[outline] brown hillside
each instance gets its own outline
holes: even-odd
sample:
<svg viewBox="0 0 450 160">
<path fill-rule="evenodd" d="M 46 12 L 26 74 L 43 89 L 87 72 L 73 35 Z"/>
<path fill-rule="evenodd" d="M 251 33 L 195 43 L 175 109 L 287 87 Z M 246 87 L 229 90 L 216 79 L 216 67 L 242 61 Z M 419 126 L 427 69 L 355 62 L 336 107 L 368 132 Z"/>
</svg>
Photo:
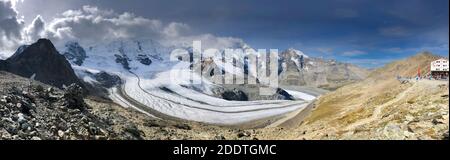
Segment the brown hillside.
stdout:
<svg viewBox="0 0 450 160">
<path fill-rule="evenodd" d="M 423 75 L 428 73 L 430 63 L 440 57 L 427 53 L 421 53 L 412 57 L 394 62 L 374 71 L 363 81 L 348 85 L 320 97 L 316 104 L 316 108 L 305 120 L 302 125 L 293 127 L 291 132 L 284 133 L 280 132 L 284 136 L 279 136 L 289 139 L 441 139 L 446 134 L 448 134 L 448 81 L 436 81 L 424 80 L 418 81 L 412 80 L 404 84 L 397 80 L 395 76 L 410 77 L 415 77 L 419 66 Z M 419 129 L 416 124 L 420 124 Z"/>
<path fill-rule="evenodd" d="M 396 78 L 397 75 L 404 77 L 413 77 L 417 75 L 418 67 L 420 67 L 422 74 L 428 73 L 431 62 L 440 58 L 437 56 L 427 52 L 423 53 L 420 53 L 412 57 L 394 62 L 375 70 L 369 75 L 367 79 L 361 82 L 346 86 L 341 89 L 326 95 L 319 99 L 318 104 L 318 109 L 310 117 L 312 121 L 327 117 L 331 114 L 336 113 L 346 108 L 343 106 L 359 106 L 375 104 L 379 104 L 386 100 L 383 99 L 390 97 L 386 95 L 388 91 L 396 92 L 400 92 L 401 88 L 400 89 L 401 83 Z"/>
<path fill-rule="evenodd" d="M 384 79 L 390 77 L 394 77 L 398 75 L 404 77 L 412 77 L 416 76 L 419 68 L 420 66 L 421 74 L 421 75 L 425 75 L 429 73 L 430 69 L 430 63 L 435 60 L 436 60 L 442 57 L 440 57 L 432 54 L 428 52 L 424 52 L 416 55 L 403 60 L 397 61 L 389 64 L 383 67 L 373 71 L 369 76 L 369 78 L 378 79 Z"/>
</svg>

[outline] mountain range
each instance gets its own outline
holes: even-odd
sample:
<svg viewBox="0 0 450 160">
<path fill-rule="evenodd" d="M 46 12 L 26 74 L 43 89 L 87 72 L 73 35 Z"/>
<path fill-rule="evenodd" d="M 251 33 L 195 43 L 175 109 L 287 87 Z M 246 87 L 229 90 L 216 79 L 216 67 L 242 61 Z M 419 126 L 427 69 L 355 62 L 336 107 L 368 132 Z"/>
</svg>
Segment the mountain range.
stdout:
<svg viewBox="0 0 450 160">
<path fill-rule="evenodd" d="M 199 70 L 191 67 L 197 65 L 190 62 L 190 58 L 174 62 L 169 53 L 177 47 L 173 46 L 165 46 L 153 40 L 121 40 L 84 47 L 78 42 L 70 41 L 57 50 L 49 40 L 41 39 L 32 45 L 20 47 L 14 55 L 0 63 L 1 69 L 25 77 L 35 76 L 36 80 L 62 88 L 73 83 L 78 84 L 94 95 L 113 100 L 117 103 L 159 115 L 167 115 L 175 119 L 179 118 L 202 122 L 228 124 L 243 123 L 266 117 L 271 117 L 303 107 L 322 93 L 315 88 L 336 88 L 350 82 L 361 80 L 367 75 L 367 71 L 352 65 L 329 60 L 310 57 L 299 50 L 290 49 L 281 53 L 278 59 L 279 64 L 280 87 L 272 88 L 262 83 L 258 79 L 256 84 L 221 84 L 225 72 L 232 73 L 236 79 L 246 79 L 257 74 L 252 71 L 251 66 L 247 66 L 247 60 L 244 55 L 225 56 L 226 63 L 218 63 L 221 59 L 217 57 L 208 57 L 198 63 L 207 70 Z M 195 116 L 176 109 L 167 110 L 162 107 L 169 105 L 180 105 L 180 109 L 185 108 L 205 117 Z M 276 92 L 269 95 L 260 95 L 260 87 L 267 87 Z M 188 83 L 192 75 L 186 74 L 190 72 L 194 69 L 193 79 L 200 79 L 200 84 Z M 242 112 L 255 112 L 250 116 L 241 117 Z M 313 88 L 309 90 L 297 89 L 298 85 Z M 235 117 L 221 115 L 229 112 L 236 113 Z M 243 50 L 252 49 L 247 46 L 235 45 Z M 171 79 L 173 72 L 180 73 L 175 80 Z M 189 46 L 181 46 L 188 51 L 193 51 Z M 211 77 L 200 77 L 199 74 L 209 74 Z M 222 117 L 223 121 L 212 117 L 207 116 Z M 244 69 L 235 71 L 233 66 Z M 299 102 L 304 105 L 292 105 Z M 269 111 L 277 108 L 278 112 Z"/>
<path fill-rule="evenodd" d="M 0 85 L 7 87 L 0 93 L 5 94 L 0 102 L 2 108 L 14 107 L 14 114 L 1 115 L 12 118 L 13 122 L 1 123 L 6 129 L 0 129 L 0 139 L 67 139 L 71 138 L 94 139 L 126 139 L 190 137 L 201 139 L 200 132 L 207 134 L 209 139 L 241 138 L 274 139 L 403 139 L 448 139 L 448 83 L 443 82 L 423 81 L 404 83 L 395 79 L 396 76 L 413 76 L 418 69 L 410 63 L 419 65 L 424 75 L 430 62 L 438 58 L 428 53 L 424 53 L 410 58 L 392 63 L 371 72 L 353 65 L 312 57 L 298 50 L 289 49 L 281 53 L 278 59 L 279 65 L 280 84 L 274 95 L 263 96 L 256 94 L 259 87 L 268 87 L 261 83 L 250 85 L 215 84 L 210 82 L 217 81 L 234 65 L 244 69 L 235 73 L 235 77 L 244 79 L 253 76 L 250 66 L 246 66 L 246 57 L 237 57 L 242 63 L 226 64 L 217 63 L 215 57 L 198 63 L 208 69 L 204 73 L 211 74 L 210 78 L 203 79 L 201 84 L 181 83 L 189 80 L 189 74 L 175 78 L 180 81 L 172 82 L 170 72 L 190 73 L 193 64 L 182 56 L 181 61 L 171 61 L 168 53 L 176 47 L 172 46 L 167 47 L 151 40 L 127 40 L 89 46 L 84 46 L 77 42 L 71 41 L 57 49 L 48 39 L 40 39 L 35 43 L 18 48 L 15 54 L 7 59 L 0 61 L 0 69 L 24 77 L 20 78 L 5 72 L 0 72 L 1 78 Z M 13 129 L 28 124 L 34 124 L 32 116 L 39 117 L 38 121 L 54 125 L 61 124 L 52 117 L 56 116 L 65 117 L 71 122 L 66 124 L 88 129 L 83 132 L 68 129 L 67 125 L 48 126 L 40 133 L 31 132 L 26 129 Z M 236 130 L 205 125 L 204 123 L 237 128 L 265 128 L 251 131 Z M 72 83 L 83 87 L 91 93 L 86 103 L 82 100 L 81 89 Z M 33 78 L 38 81 L 63 89 L 63 92 L 35 82 L 27 78 Z M 169 129 L 178 135 L 167 135 L 165 129 Z M 76 116 L 90 117 L 86 120 L 76 119 Z M 317 88 L 330 89 L 328 94 Z M 287 128 L 287 130 L 281 130 L 272 126 Z M 15 125 L 15 118 L 20 125 Z M 155 130 L 155 125 L 161 128 Z M 186 47 L 189 52 L 193 49 Z M 88 127 L 82 123 L 89 123 Z M 219 132 L 222 136 L 216 137 Z"/>
</svg>

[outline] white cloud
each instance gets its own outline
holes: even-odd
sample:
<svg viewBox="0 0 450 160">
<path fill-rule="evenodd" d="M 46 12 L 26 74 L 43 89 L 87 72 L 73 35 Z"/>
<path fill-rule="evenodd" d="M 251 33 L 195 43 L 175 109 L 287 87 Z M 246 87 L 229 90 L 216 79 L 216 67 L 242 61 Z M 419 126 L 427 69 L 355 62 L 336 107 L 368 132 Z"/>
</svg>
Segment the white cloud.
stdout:
<svg viewBox="0 0 450 160">
<path fill-rule="evenodd" d="M 393 62 L 396 59 L 383 58 L 375 59 L 371 59 L 364 58 L 360 59 L 353 59 L 343 60 L 343 62 L 350 63 L 355 65 L 364 67 L 369 68 L 375 68 L 380 67 L 386 64 Z"/>
<path fill-rule="evenodd" d="M 17 5 L 20 1 L 22 4 L 24 0 L 0 0 L 0 2 L 6 2 L 10 3 L 12 9 L 17 12 L 16 7 L 17 9 Z"/>
<path fill-rule="evenodd" d="M 380 28 L 379 31 L 381 34 L 381 35 L 391 37 L 402 37 L 410 35 L 410 34 L 406 28 L 399 26 L 391 26 L 393 27 L 388 27 Z"/>
<path fill-rule="evenodd" d="M 326 48 L 320 47 L 322 48 L 317 48 L 318 51 L 325 54 L 331 55 L 333 51 L 333 49 L 331 48 Z"/>
<path fill-rule="evenodd" d="M 12 7 L 14 6 L 16 2 L 14 1 L 8 1 L 0 0 L 0 50 L 5 51 L 5 50 L 9 51 L 14 50 L 12 49 L 18 46 L 16 45 L 22 41 L 22 31 L 24 24 L 22 20 L 18 18 L 18 14 L 17 11 Z"/>
<path fill-rule="evenodd" d="M 33 42 L 40 38 L 48 38 L 52 40 L 57 47 L 68 41 L 76 40 L 83 44 L 90 44 L 94 43 L 112 41 L 120 39 L 152 39 L 160 42 L 166 45 L 183 45 L 181 46 L 192 45 L 192 41 L 201 40 L 203 48 L 219 48 L 240 47 L 246 44 L 241 39 L 229 37 L 218 37 L 211 34 L 204 34 L 196 35 L 192 34 L 189 25 L 183 23 L 175 22 L 164 23 L 156 19 L 150 19 L 127 12 L 121 13 L 117 13 L 112 10 L 104 10 L 94 6 L 85 6 L 76 10 L 68 10 L 58 15 L 50 21 L 45 21 L 41 16 L 37 16 L 27 27 L 22 20 L 17 18 L 19 14 L 13 7 L 13 3 L 17 3 L 17 1 L 12 2 L 8 1 L 0 0 L 0 51 L 12 53 L 20 45 Z"/>
<path fill-rule="evenodd" d="M 152 20 L 136 16 L 134 14 L 126 12 L 122 14 L 117 14 L 110 10 L 101 10 L 96 7 L 90 6 L 85 6 L 80 10 L 69 10 L 65 12 L 59 17 L 56 18 L 49 22 L 46 29 L 46 35 L 50 38 L 60 40 L 80 39 L 89 42 L 93 42 L 126 38 L 133 38 L 140 36 L 160 37 L 160 30 L 162 30 L 162 23 L 158 20 Z"/>
<path fill-rule="evenodd" d="M 45 22 L 39 14 L 25 30 L 25 32 L 27 36 L 27 41 L 32 41 L 46 36 L 44 35 L 45 27 Z"/>
<path fill-rule="evenodd" d="M 172 22 L 163 30 L 164 34 L 169 37 L 176 37 L 185 36 L 184 34 L 189 32 L 190 31 L 190 27 L 186 24 L 174 22 Z"/>
<path fill-rule="evenodd" d="M 405 50 L 399 47 L 394 47 L 385 49 L 383 49 L 387 52 L 394 53 L 400 53 L 404 51 Z"/>
<path fill-rule="evenodd" d="M 353 56 L 358 56 L 367 54 L 367 52 L 358 50 L 350 50 L 352 51 L 347 51 L 342 53 L 341 55 L 344 56 L 352 57 Z"/>
<path fill-rule="evenodd" d="M 121 39 L 151 39 L 156 40 L 168 45 L 191 45 L 192 41 L 200 39 L 205 47 L 214 47 L 221 48 L 245 44 L 240 39 L 228 37 L 217 37 L 211 34 L 195 35 L 192 34 L 190 28 L 187 24 L 175 22 L 171 22 L 166 24 L 159 20 L 146 18 L 138 16 L 132 13 L 126 12 L 120 14 L 115 12 L 112 10 L 103 10 L 93 6 L 85 6 L 78 10 L 69 10 L 63 13 L 58 17 L 49 22 L 46 26 L 46 30 L 45 35 L 51 39 L 54 39 L 58 41 L 77 40 L 82 41 L 85 43 L 93 43 L 101 41 L 107 41 Z"/>
</svg>

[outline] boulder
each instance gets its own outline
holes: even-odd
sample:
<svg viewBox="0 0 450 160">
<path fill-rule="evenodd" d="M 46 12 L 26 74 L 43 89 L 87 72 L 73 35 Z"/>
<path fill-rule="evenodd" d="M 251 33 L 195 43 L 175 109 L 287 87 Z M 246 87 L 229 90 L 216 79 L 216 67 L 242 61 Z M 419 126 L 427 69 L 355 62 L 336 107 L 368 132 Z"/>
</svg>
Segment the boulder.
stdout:
<svg viewBox="0 0 450 160">
<path fill-rule="evenodd" d="M 233 101 L 248 101 L 248 97 L 243 91 L 236 89 L 234 89 L 230 91 L 224 91 L 221 96 L 224 98 L 222 99 Z"/>
<path fill-rule="evenodd" d="M 83 96 L 83 89 L 75 83 L 64 89 L 64 94 L 63 99 L 64 97 L 66 107 L 74 109 L 78 109 L 82 110 L 86 108 L 87 105 L 86 104 L 84 101 Z"/>
<path fill-rule="evenodd" d="M 119 76 L 110 74 L 102 71 L 103 72 L 98 73 L 94 75 L 95 80 L 99 82 L 100 84 L 101 85 L 106 88 L 110 88 L 120 84 L 121 82 L 121 80 Z"/>
</svg>

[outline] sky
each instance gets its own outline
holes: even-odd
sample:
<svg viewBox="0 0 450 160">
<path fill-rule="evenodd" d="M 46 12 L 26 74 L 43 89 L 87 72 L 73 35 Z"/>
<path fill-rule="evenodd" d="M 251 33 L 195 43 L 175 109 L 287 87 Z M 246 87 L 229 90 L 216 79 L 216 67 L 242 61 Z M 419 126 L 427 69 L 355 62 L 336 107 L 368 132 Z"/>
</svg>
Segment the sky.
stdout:
<svg viewBox="0 0 450 160">
<path fill-rule="evenodd" d="M 11 50 L 21 43 L 26 43 L 40 37 L 46 37 L 57 40 L 76 39 L 95 41 L 119 38 L 132 38 L 143 36 L 169 41 L 192 40 L 197 39 L 210 42 L 214 46 L 231 46 L 236 43 L 245 43 L 256 49 L 275 49 L 284 50 L 290 48 L 298 49 L 311 56 L 338 60 L 351 63 L 368 68 L 379 67 L 386 63 L 413 55 L 422 51 L 429 51 L 436 54 L 448 57 L 449 45 L 449 0 L 284 0 L 194 0 L 190 1 L 180 0 L 0 0 L 0 25 L 0 49 Z"/>
</svg>

